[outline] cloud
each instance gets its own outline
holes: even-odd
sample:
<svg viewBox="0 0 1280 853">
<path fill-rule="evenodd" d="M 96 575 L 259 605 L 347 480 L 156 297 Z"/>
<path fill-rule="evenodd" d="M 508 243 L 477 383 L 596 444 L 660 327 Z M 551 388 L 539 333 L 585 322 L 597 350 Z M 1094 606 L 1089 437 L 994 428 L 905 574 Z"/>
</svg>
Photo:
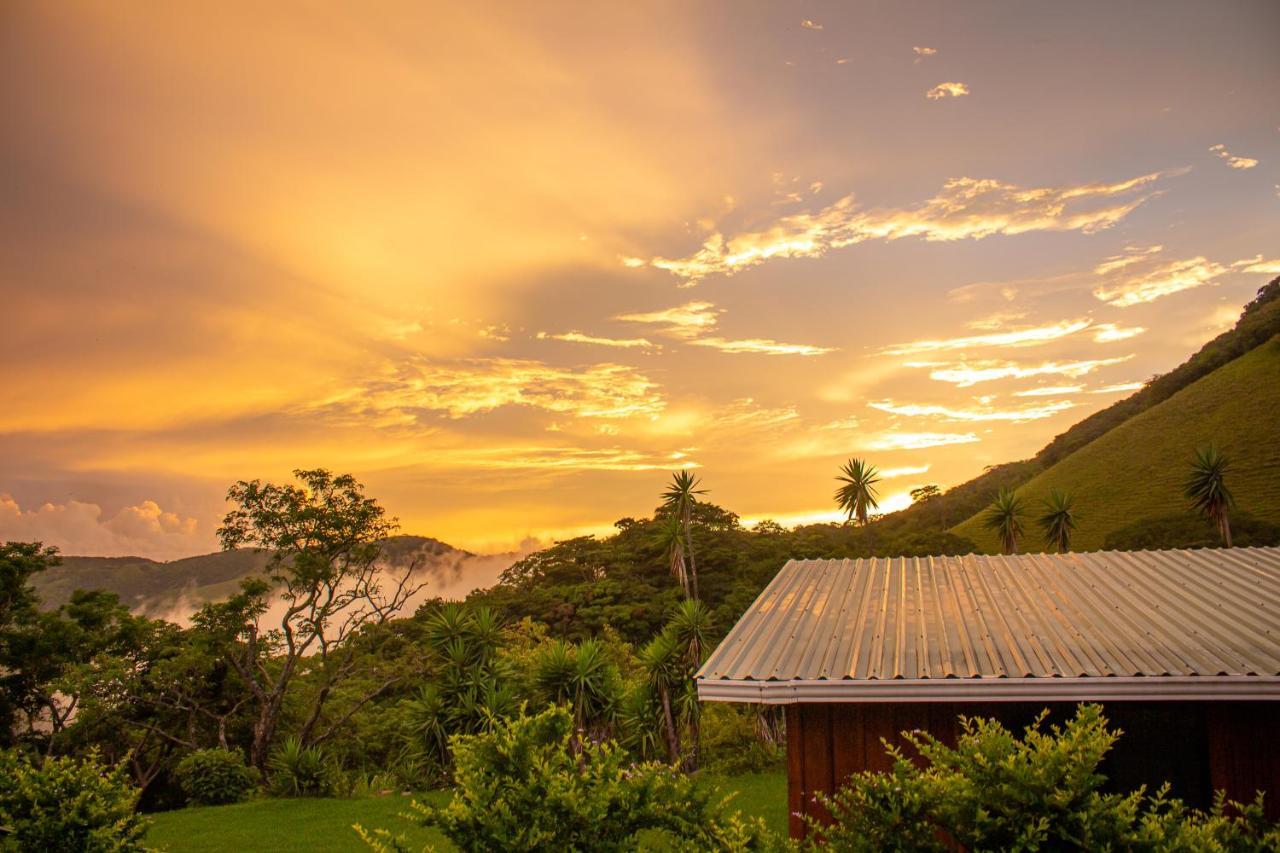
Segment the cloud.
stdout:
<svg viewBox="0 0 1280 853">
<path fill-rule="evenodd" d="M 707 347 L 730 353 L 751 353 L 769 355 L 789 355 L 812 356 L 825 354 L 835 351 L 833 348 L 802 344 L 788 344 L 766 339 L 727 340 L 719 337 L 692 340 L 691 345 Z"/>
<path fill-rule="evenodd" d="M 1223 144 L 1220 143 L 1210 146 L 1209 151 L 1213 152 L 1216 156 L 1225 161 L 1230 168 L 1235 169 L 1249 169 L 1253 168 L 1259 164 L 1259 160 L 1252 158 L 1236 156 L 1229 153 Z"/>
<path fill-rule="evenodd" d="M 690 302 L 683 305 L 654 312 L 618 315 L 615 319 L 623 321 L 661 325 L 660 333 L 695 345 L 735 354 L 793 355 L 808 356 L 820 355 L 834 351 L 833 348 L 813 345 L 786 343 L 764 338 L 732 340 L 717 336 L 703 336 L 715 328 L 723 309 L 718 309 L 710 302 Z"/>
<path fill-rule="evenodd" d="M 477 358 L 444 363 L 416 357 L 388 367 L 380 377 L 335 395 L 317 405 L 316 409 L 345 411 L 358 417 L 373 414 L 397 417 L 408 423 L 416 420 L 420 411 L 442 412 L 454 420 L 510 406 L 523 406 L 576 417 L 614 419 L 657 416 L 666 405 L 657 385 L 631 367 L 607 363 L 578 368 L 561 368 L 538 361 L 503 358 Z"/>
<path fill-rule="evenodd" d="M 801 27 L 812 30 L 819 31 L 824 29 L 823 25 L 807 18 L 801 21 Z"/>
<path fill-rule="evenodd" d="M 917 466 L 908 466 L 893 468 L 882 469 L 878 472 L 880 479 L 892 479 L 907 476 L 919 475 L 928 472 L 931 466 L 928 464 Z"/>
<path fill-rule="evenodd" d="M 922 449 L 933 447 L 972 443 L 980 441 L 975 433 L 907 433 L 885 432 L 863 444 L 865 449 L 882 451 Z"/>
<path fill-rule="evenodd" d="M 1232 266 L 1242 272 L 1247 273 L 1272 274 L 1280 274 L 1280 260 L 1264 260 L 1260 254 L 1251 259 L 1244 260 L 1235 262 Z"/>
<path fill-rule="evenodd" d="M 728 237 L 716 230 L 696 252 L 683 258 L 626 258 L 623 263 L 631 268 L 647 266 L 668 271 L 690 285 L 711 274 L 731 275 L 775 258 L 813 258 L 867 240 L 918 237 L 928 241 L 952 241 L 1042 231 L 1075 231 L 1093 233 L 1113 226 L 1154 195 L 1145 189 L 1167 173 L 1153 173 L 1118 182 L 1056 187 L 1023 187 L 993 179 L 956 178 L 948 181 L 936 195 L 921 203 L 903 208 L 862 209 L 850 194 L 815 212 L 801 212 L 782 217 L 767 226 Z"/>
<path fill-rule="evenodd" d="M 1137 391 L 1144 387 L 1144 383 L 1140 382 L 1130 382 L 1126 383 L 1114 384 L 1091 390 L 1089 393 L 1096 394 L 1100 394 L 1123 393 Z"/>
<path fill-rule="evenodd" d="M 1057 401 L 1038 406 L 1002 410 L 989 407 L 979 408 L 957 408 L 944 405 L 897 403 L 891 400 L 868 402 L 869 407 L 892 414 L 910 417 L 929 417 L 956 422 L 979 422 L 998 421 L 1021 423 L 1048 418 L 1068 409 L 1074 408 L 1076 404 L 1068 401 Z"/>
<path fill-rule="evenodd" d="M 1060 396 L 1079 393 L 1085 391 L 1085 386 L 1081 385 L 1061 385 L 1057 386 L 1043 386 L 1013 393 L 1013 397 L 1021 397 Z"/>
<path fill-rule="evenodd" d="M 619 348 L 652 348 L 656 345 L 644 338 L 630 338 L 620 339 L 594 336 L 574 331 L 557 334 L 542 332 L 537 333 L 537 339 L 546 339 L 577 343 L 589 344 Z"/>
<path fill-rule="evenodd" d="M 1165 261 L 1158 257 L 1158 247 L 1151 249 L 1133 251 L 1128 254 L 1107 259 L 1095 268 L 1095 272 L 1105 277 L 1105 282 L 1094 288 L 1093 293 L 1096 298 L 1115 307 L 1126 307 L 1151 302 L 1169 295 L 1209 284 L 1229 269 L 1202 256 L 1186 259 Z"/>
<path fill-rule="evenodd" d="M 649 471 L 700 467 L 697 463 L 671 453 L 642 451 L 619 448 L 591 448 L 548 446 L 504 446 L 447 451 L 440 455 L 440 460 L 459 468 L 506 470 L 597 471 Z"/>
<path fill-rule="evenodd" d="M 1003 379 L 1018 379 L 1038 376 L 1057 375 L 1078 378 L 1104 367 L 1132 360 L 1133 354 L 1121 357 L 1063 362 L 1051 361 L 1033 365 L 1027 365 L 1010 362 L 984 361 L 969 363 L 946 364 L 930 363 L 907 363 L 909 367 L 930 369 L 930 378 L 937 381 L 951 383 L 961 387 L 969 387 L 976 384 Z"/>
<path fill-rule="evenodd" d="M 893 346 L 884 351 L 891 355 L 904 355 L 938 351 L 991 347 L 1018 347 L 1039 345 L 1068 337 L 1089 328 L 1093 322 L 1087 319 L 1067 321 L 1045 326 L 1031 327 L 983 335 L 933 340 L 921 340 Z"/>
<path fill-rule="evenodd" d="M 217 545 L 209 531 L 202 529 L 195 519 L 165 510 L 153 500 L 147 500 L 121 509 L 109 518 L 104 518 L 102 508 L 98 504 L 75 501 L 60 504 L 46 503 L 34 509 L 24 510 L 12 496 L 0 492 L 0 541 L 40 541 L 70 555 L 131 556 L 143 555 L 156 559 L 172 559 L 212 550 Z"/>
<path fill-rule="evenodd" d="M 1144 327 L 1123 327 L 1110 323 L 1093 325 L 1093 340 L 1100 343 L 1113 342 L 1129 339 L 1145 332 Z"/>
<path fill-rule="evenodd" d="M 936 55 L 937 51 L 934 47 L 914 46 L 912 49 L 915 55 L 919 57 L 924 57 Z"/>
<path fill-rule="evenodd" d="M 970 90 L 966 84 L 958 82 L 943 82 L 926 91 L 926 97 L 931 100 L 937 100 L 947 98 L 955 98 L 970 95 Z"/>
</svg>

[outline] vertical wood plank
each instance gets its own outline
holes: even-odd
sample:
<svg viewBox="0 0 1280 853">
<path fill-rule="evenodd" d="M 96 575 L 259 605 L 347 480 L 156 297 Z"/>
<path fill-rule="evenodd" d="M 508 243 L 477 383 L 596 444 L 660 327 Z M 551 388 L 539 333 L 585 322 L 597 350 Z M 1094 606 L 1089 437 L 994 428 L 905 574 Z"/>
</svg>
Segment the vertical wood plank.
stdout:
<svg viewBox="0 0 1280 853">
<path fill-rule="evenodd" d="M 800 710 L 802 706 L 795 704 L 785 705 L 785 716 L 788 768 L 788 827 L 791 838 L 800 839 L 804 837 L 805 826 L 800 816 L 803 811 L 803 795 L 804 751 L 801 746 L 803 739 L 803 727 Z"/>
<path fill-rule="evenodd" d="M 1207 708 L 1210 778 L 1214 789 L 1226 791 L 1228 798 L 1245 803 L 1252 802 L 1258 790 L 1265 791 L 1264 807 L 1268 820 L 1280 820 L 1280 740 L 1276 735 L 1276 709 L 1273 702 L 1251 703 L 1210 703 Z"/>
<path fill-rule="evenodd" d="M 829 794 L 834 790 L 833 774 L 832 705 L 823 703 L 803 705 L 804 731 L 803 743 L 804 759 L 803 773 L 804 789 L 804 812 L 822 822 L 830 822 L 830 815 L 826 808 L 815 801 L 815 793 Z"/>
</svg>

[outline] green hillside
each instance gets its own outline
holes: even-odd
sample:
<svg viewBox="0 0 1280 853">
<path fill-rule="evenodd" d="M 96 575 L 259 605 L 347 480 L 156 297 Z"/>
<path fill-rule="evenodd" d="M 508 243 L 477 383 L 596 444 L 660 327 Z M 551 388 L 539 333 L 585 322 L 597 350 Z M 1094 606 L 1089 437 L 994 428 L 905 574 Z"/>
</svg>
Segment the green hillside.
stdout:
<svg viewBox="0 0 1280 853">
<path fill-rule="evenodd" d="M 1145 523 L 1167 527 L 1187 518 L 1187 530 L 1196 528 L 1181 489 L 1193 449 L 1213 442 L 1223 449 L 1234 465 L 1226 481 L 1237 499 L 1238 511 L 1270 525 L 1280 524 L 1280 340 L 1278 336 L 1216 369 L 1157 404 L 1114 427 L 1036 475 L 1016 490 L 1026 504 L 1030 522 L 1051 487 L 1069 491 L 1075 498 L 1080 520 L 1073 546 L 1078 550 L 1094 550 L 1115 544 L 1116 535 Z M 953 532 L 974 541 L 983 552 L 998 551 L 996 538 L 983 527 L 980 513 L 953 528 Z M 1038 529 L 1031 522 L 1022 549 L 1035 552 L 1043 548 Z"/>
</svg>

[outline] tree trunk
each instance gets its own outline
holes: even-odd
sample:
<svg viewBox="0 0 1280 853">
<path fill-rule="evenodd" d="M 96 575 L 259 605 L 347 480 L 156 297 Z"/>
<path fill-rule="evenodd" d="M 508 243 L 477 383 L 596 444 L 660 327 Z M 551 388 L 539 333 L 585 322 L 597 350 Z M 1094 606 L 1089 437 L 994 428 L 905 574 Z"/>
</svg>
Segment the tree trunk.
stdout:
<svg viewBox="0 0 1280 853">
<path fill-rule="evenodd" d="M 680 746 L 668 689 L 665 684 L 659 684 L 659 691 L 663 710 L 669 762 L 674 766 L 679 760 Z"/>
<path fill-rule="evenodd" d="M 1226 548 L 1232 547 L 1232 540 L 1230 528 L 1229 518 L 1224 510 L 1219 517 L 1219 531 Z"/>
<path fill-rule="evenodd" d="M 691 513 L 686 512 L 683 519 L 687 553 L 692 585 L 693 599 L 700 600 L 698 582 L 698 578 L 696 564 L 696 559 L 693 548 L 691 536 L 691 528 L 692 524 Z"/>
<path fill-rule="evenodd" d="M 266 763 L 272 743 L 281 705 L 283 694 L 278 693 L 269 697 L 262 707 L 254 725 L 250 756 L 250 763 L 266 776 Z"/>
</svg>

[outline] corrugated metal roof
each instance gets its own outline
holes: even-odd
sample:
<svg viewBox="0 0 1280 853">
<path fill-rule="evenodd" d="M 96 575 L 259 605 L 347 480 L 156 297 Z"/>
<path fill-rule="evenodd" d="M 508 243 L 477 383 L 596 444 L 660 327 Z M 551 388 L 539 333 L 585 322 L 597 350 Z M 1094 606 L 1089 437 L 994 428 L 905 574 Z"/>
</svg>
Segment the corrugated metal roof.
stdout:
<svg viewBox="0 0 1280 853">
<path fill-rule="evenodd" d="M 700 691 L 716 682 L 803 682 L 962 679 L 1091 679 L 1107 677 L 1253 677 L 1274 681 L 1280 674 L 1280 548 L 1239 548 L 1185 551 L 1071 553 L 1060 555 L 982 556 L 788 561 L 698 672 Z"/>
</svg>

